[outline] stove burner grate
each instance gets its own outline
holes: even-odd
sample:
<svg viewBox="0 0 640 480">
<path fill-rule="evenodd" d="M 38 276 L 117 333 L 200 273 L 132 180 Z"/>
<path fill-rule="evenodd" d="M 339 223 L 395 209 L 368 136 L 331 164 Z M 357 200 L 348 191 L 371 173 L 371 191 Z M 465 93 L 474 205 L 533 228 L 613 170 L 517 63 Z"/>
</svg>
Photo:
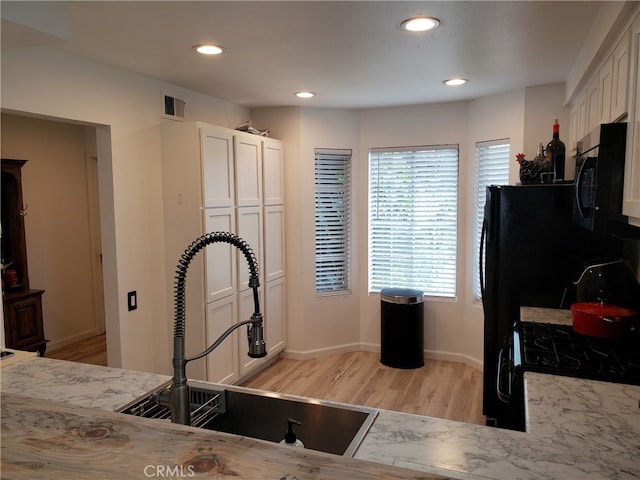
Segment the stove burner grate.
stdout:
<svg viewBox="0 0 640 480">
<path fill-rule="evenodd" d="M 523 368 L 548 373 L 553 373 L 625 383 L 640 384 L 640 346 L 637 331 L 622 339 L 611 340 L 589 337 L 576 333 L 571 326 L 545 323 L 520 323 L 518 327 L 520 342 L 520 350 Z"/>
</svg>

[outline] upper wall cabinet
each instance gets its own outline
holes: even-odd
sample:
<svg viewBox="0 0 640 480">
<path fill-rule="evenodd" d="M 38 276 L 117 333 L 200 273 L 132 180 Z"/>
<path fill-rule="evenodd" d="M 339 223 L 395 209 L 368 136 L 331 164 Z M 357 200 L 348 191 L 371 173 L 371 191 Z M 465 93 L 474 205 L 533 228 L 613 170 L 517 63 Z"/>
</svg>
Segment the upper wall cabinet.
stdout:
<svg viewBox="0 0 640 480">
<path fill-rule="evenodd" d="M 631 38 L 629 54 L 630 64 L 630 78 L 629 99 L 630 107 L 627 132 L 627 152 L 625 166 L 625 180 L 623 202 L 623 214 L 628 216 L 630 223 L 640 227 L 640 71 L 640 18 L 640 14 L 632 24 L 630 34 Z"/>
<path fill-rule="evenodd" d="M 631 224 L 640 226 L 640 49 L 640 9 L 636 8 L 635 12 L 621 31 L 617 41 L 604 57 L 584 88 L 576 93 L 575 99 L 571 105 L 569 151 L 575 153 L 576 142 L 599 124 L 623 121 L 628 121 L 623 202 L 622 213 L 628 217 Z"/>
<path fill-rule="evenodd" d="M 600 123 L 605 123 L 615 121 L 621 118 L 628 112 L 629 98 L 629 52 L 631 32 L 629 30 L 621 39 L 618 43 L 613 52 L 610 59 L 612 63 L 611 104 L 609 117 Z"/>
<path fill-rule="evenodd" d="M 588 133 L 602 123 L 608 123 L 620 120 L 627 114 L 629 105 L 629 58 L 630 32 L 626 32 L 620 39 L 598 70 L 593 73 L 589 81 L 583 89 L 577 96 L 571 107 L 570 119 L 571 123 L 570 128 L 569 151 L 574 152 L 576 143 Z"/>
</svg>

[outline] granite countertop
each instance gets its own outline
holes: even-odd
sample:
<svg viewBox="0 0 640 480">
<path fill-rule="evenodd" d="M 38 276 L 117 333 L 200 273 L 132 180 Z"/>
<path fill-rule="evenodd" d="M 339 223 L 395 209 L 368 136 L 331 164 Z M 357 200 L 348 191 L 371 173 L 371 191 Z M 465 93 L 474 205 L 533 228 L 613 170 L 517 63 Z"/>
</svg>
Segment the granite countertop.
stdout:
<svg viewBox="0 0 640 480">
<path fill-rule="evenodd" d="M 572 314 L 570 310 L 560 309 L 554 309 L 538 307 L 520 307 L 520 319 L 522 322 L 543 323 L 547 323 L 565 325 L 572 325 Z"/>
<path fill-rule="evenodd" d="M 439 475 L 460 480 L 483 479 L 510 480 L 561 479 L 565 480 L 640 479 L 640 465 L 637 460 L 640 447 L 640 412 L 637 407 L 640 399 L 640 387 L 533 373 L 525 373 L 529 432 L 518 432 L 384 410 L 380 410 L 377 418 L 355 455 L 355 459 L 410 469 L 426 475 Z M 28 395 L 35 398 L 55 400 L 71 406 L 92 407 L 113 411 L 169 379 L 165 376 L 78 364 L 42 358 L 30 358 L 1 368 L 3 395 Z M 329 477 L 297 476 L 298 480 Z"/>
</svg>

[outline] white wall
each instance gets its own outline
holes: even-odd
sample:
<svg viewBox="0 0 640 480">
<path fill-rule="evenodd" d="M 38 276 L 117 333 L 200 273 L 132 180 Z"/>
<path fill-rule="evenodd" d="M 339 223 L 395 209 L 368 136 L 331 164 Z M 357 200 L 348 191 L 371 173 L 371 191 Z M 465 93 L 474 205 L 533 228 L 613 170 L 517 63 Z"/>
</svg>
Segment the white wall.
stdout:
<svg viewBox="0 0 640 480">
<path fill-rule="evenodd" d="M 361 313 L 361 338 L 366 349 L 378 351 L 380 343 L 380 298 L 378 294 L 368 295 L 367 253 L 368 149 L 378 147 L 444 144 L 459 144 L 460 167 L 460 178 L 462 178 L 469 152 L 467 142 L 469 102 L 456 102 L 439 104 L 362 110 L 360 114 L 360 157 L 359 161 L 360 185 L 357 229 L 361 232 L 359 246 L 360 268 L 358 272 L 361 279 L 360 297 Z M 459 297 L 454 300 L 446 299 L 426 298 L 424 307 L 425 317 L 424 329 L 425 335 L 425 347 L 430 357 L 457 360 L 463 344 L 464 334 L 460 328 L 464 310 L 460 295 L 463 287 L 464 269 L 460 257 L 465 251 L 459 247 L 457 292 Z M 459 219 L 464 219 L 466 192 L 461 187 L 459 199 Z M 458 243 L 465 238 L 466 232 L 464 222 L 458 221 Z"/>
<path fill-rule="evenodd" d="M 252 111 L 252 118 L 258 128 L 270 127 L 274 136 L 283 139 L 286 145 L 288 317 L 289 321 L 287 356 L 302 358 L 352 349 L 380 350 L 380 300 L 377 294 L 369 295 L 367 288 L 367 228 L 368 148 L 390 146 L 450 143 L 460 144 L 460 182 L 458 283 L 456 300 L 427 298 L 425 304 L 425 347 L 428 357 L 462 361 L 481 369 L 482 359 L 483 313 L 473 296 L 474 258 L 473 229 L 475 174 L 475 142 L 509 137 L 512 143 L 511 183 L 518 182 L 518 165 L 515 161 L 515 152 L 523 151 L 525 125 L 540 125 L 541 130 L 548 131 L 549 107 L 555 114 L 563 90 L 561 85 L 502 94 L 474 101 L 353 111 L 304 108 L 260 109 Z M 313 149 L 322 147 L 354 148 L 353 243 L 353 287 L 351 295 L 317 298 L 314 284 Z M 526 111 L 527 100 L 533 105 L 546 105 L 541 113 L 536 107 Z"/>
<path fill-rule="evenodd" d="M 252 120 L 258 128 L 271 128 L 272 136 L 283 140 L 285 144 L 285 155 L 287 271 L 287 298 L 288 334 L 286 355 L 291 358 L 310 358 L 319 354 L 355 350 L 360 349 L 359 275 L 352 275 L 351 294 L 324 297 L 316 297 L 315 285 L 314 148 L 352 149 L 354 195 L 353 200 L 353 210 L 354 221 L 358 221 L 361 211 L 357 203 L 359 178 L 358 114 L 351 110 L 307 108 L 273 108 L 252 110 Z M 354 272 L 358 272 L 360 248 L 357 228 L 354 228 L 352 251 Z"/>
<path fill-rule="evenodd" d="M 233 128 L 248 117 L 248 110 L 227 102 L 66 54 L 48 47 L 36 47 L 2 52 L 2 107 L 5 112 L 24 113 L 96 125 L 100 176 L 100 193 L 105 274 L 106 322 L 110 365 L 146 371 L 171 372 L 169 334 L 172 321 L 164 291 L 164 257 L 160 145 L 161 91 L 184 99 L 187 103 L 187 117 Z M 138 310 L 127 312 L 126 293 L 131 290 L 138 291 Z"/>
</svg>

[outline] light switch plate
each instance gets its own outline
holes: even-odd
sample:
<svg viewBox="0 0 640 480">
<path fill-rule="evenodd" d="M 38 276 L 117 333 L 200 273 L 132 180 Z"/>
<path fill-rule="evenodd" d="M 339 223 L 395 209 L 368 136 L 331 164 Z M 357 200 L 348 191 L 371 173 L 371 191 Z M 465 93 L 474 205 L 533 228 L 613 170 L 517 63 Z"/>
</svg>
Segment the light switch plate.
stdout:
<svg viewBox="0 0 640 480">
<path fill-rule="evenodd" d="M 128 307 L 128 311 L 136 310 L 137 308 L 137 291 L 129 291 L 127 295 Z"/>
</svg>

